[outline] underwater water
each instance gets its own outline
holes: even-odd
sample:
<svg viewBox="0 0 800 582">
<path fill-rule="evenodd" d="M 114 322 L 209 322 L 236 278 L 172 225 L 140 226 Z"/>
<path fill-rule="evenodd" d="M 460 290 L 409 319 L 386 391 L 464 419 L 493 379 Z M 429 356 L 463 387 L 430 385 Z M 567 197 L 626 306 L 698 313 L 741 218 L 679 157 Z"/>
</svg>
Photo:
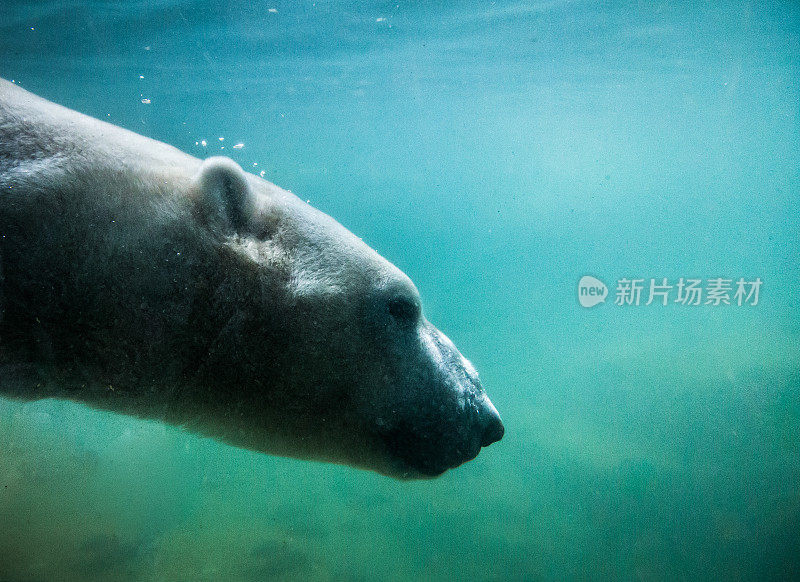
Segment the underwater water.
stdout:
<svg viewBox="0 0 800 582">
<path fill-rule="evenodd" d="M 447 334 L 475 365 L 506 426 L 505 438 L 468 463 L 432 481 L 403 482 L 347 467 L 273 457 L 227 446 L 174 428 L 58 401 L 23 402 L 0 398 L 0 580 L 784 580 L 800 578 L 800 5 L 795 2 L 493 2 L 193 1 L 32 1 L 0 4 L 0 76 L 52 101 L 160 140 L 199 157 L 224 154 L 329 213 L 407 273 L 420 288 L 427 317 Z M 686 305 L 675 301 L 679 279 L 732 279 L 731 304 Z M 588 274 L 608 286 L 606 301 L 588 309 L 579 303 L 578 281 Z M 621 279 L 644 280 L 641 304 L 616 305 Z M 763 281 L 757 303 L 733 299 L 738 279 Z M 668 302 L 645 305 L 651 280 L 673 286 Z"/>
</svg>

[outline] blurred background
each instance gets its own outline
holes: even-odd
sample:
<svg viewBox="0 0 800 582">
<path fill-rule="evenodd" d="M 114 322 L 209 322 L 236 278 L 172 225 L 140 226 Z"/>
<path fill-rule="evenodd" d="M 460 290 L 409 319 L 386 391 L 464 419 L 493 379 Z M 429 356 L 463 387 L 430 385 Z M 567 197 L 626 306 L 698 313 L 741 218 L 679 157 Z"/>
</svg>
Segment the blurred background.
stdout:
<svg viewBox="0 0 800 582">
<path fill-rule="evenodd" d="M 333 216 L 411 276 L 422 293 L 425 312 L 475 364 L 506 425 L 506 437 L 474 460 L 434 481 L 405 483 L 345 467 L 283 459 L 239 450 L 168 427 L 55 401 L 24 403 L 0 399 L 0 580 L 785 580 L 800 577 L 800 46 L 800 6 L 796 2 L 368 1 L 4 1 L 0 7 L 0 76 L 55 102 L 175 146 L 195 156 L 226 155 Z M 758 305 L 614 305 L 619 278 L 763 279 Z M 588 310 L 578 304 L 577 282 L 589 273 L 609 285 L 608 301 Z"/>
</svg>

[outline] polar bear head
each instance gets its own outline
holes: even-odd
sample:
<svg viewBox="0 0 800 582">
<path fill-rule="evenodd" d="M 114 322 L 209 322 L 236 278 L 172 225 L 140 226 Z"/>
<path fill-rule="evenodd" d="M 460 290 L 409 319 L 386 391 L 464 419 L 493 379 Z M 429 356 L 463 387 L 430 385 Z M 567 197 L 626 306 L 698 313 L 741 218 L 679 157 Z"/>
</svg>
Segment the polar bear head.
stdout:
<svg viewBox="0 0 800 582">
<path fill-rule="evenodd" d="M 207 242 L 209 274 L 203 304 L 209 306 L 195 332 L 204 338 L 203 356 L 198 359 L 196 382 L 202 389 L 203 410 L 220 410 L 221 414 L 207 415 L 198 430 L 220 436 L 231 443 L 266 452 L 351 464 L 401 478 L 432 477 L 475 457 L 482 447 L 501 439 L 504 429 L 499 416 L 483 389 L 475 370 L 448 338 L 424 317 L 419 292 L 404 273 L 327 215 L 306 204 L 292 194 L 245 172 L 228 158 L 211 158 L 203 163 L 192 185 L 193 214 Z"/>
</svg>

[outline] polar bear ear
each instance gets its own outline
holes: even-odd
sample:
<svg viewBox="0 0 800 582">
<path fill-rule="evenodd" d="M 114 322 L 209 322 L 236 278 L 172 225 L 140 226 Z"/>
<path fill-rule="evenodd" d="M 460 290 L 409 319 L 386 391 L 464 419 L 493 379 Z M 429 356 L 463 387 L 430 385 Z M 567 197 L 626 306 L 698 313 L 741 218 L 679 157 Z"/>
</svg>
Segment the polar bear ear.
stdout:
<svg viewBox="0 0 800 582">
<path fill-rule="evenodd" d="M 198 202 L 203 213 L 208 220 L 221 225 L 227 230 L 233 230 L 238 233 L 246 230 L 255 209 L 255 197 L 249 186 L 246 175 L 239 165 L 228 157 L 212 157 L 205 160 L 196 179 L 198 195 Z"/>
</svg>

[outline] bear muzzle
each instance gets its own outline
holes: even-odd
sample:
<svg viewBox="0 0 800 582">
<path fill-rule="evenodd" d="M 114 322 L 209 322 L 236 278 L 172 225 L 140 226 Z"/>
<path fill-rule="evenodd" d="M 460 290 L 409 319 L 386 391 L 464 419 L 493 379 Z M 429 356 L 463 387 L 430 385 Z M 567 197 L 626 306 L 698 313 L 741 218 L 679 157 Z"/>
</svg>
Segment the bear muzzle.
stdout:
<svg viewBox="0 0 800 582">
<path fill-rule="evenodd" d="M 434 477 L 475 458 L 482 448 L 497 442 L 503 437 L 505 430 L 499 413 L 486 394 L 473 366 L 443 333 L 428 323 L 421 332 L 424 364 L 418 368 L 420 389 L 416 404 L 399 408 L 402 412 L 393 418 L 382 428 L 380 435 L 390 456 L 396 460 L 401 477 L 410 478 Z"/>
<path fill-rule="evenodd" d="M 504 426 L 497 410 L 488 398 L 483 394 L 483 404 L 478 410 L 480 430 L 482 435 L 481 442 L 481 447 L 486 447 L 501 440 L 505 432 Z"/>
<path fill-rule="evenodd" d="M 423 424 L 402 419 L 396 419 L 381 432 L 380 436 L 387 451 L 395 460 L 394 476 L 407 479 L 422 478 L 432 478 L 475 458 L 482 448 L 499 441 L 504 436 L 504 426 L 496 409 L 483 392 L 479 394 L 462 410 L 453 416 L 437 415 L 429 417 L 429 421 Z"/>
</svg>

